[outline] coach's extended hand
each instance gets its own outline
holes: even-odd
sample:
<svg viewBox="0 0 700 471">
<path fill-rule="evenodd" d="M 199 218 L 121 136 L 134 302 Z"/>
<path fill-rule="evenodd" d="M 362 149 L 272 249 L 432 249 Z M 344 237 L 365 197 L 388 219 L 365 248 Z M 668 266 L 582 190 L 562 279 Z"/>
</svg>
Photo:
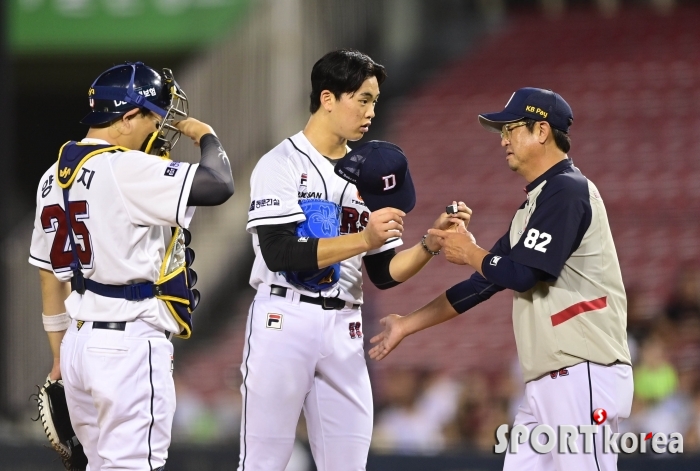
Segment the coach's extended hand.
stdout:
<svg viewBox="0 0 700 471">
<path fill-rule="evenodd" d="M 385 327 L 382 332 L 370 339 L 370 343 L 377 344 L 369 350 L 369 354 L 370 358 L 379 361 L 388 355 L 403 339 L 407 334 L 403 332 L 402 325 L 403 317 L 396 314 L 391 314 L 388 316 L 380 319 L 380 324 Z"/>
<path fill-rule="evenodd" d="M 446 294 L 442 293 L 428 304 L 417 310 L 405 316 L 393 314 L 381 319 L 380 324 L 385 327 L 382 332 L 370 339 L 370 343 L 377 344 L 369 350 L 369 358 L 379 361 L 388 355 L 407 336 L 432 326 L 446 321 L 459 315 L 448 301 Z"/>
<path fill-rule="evenodd" d="M 483 249 L 477 245 L 474 237 L 471 232 L 465 230 L 464 232 L 451 232 L 434 229 L 430 229 L 428 233 L 436 238 L 449 262 L 462 265 L 469 265 L 482 274 L 481 265 L 484 258 L 489 252 Z"/>
</svg>

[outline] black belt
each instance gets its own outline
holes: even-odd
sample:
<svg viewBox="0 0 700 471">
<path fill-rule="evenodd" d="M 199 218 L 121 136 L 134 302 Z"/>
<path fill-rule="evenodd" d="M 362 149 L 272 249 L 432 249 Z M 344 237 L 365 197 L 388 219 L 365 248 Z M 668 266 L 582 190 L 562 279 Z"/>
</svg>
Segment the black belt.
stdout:
<svg viewBox="0 0 700 471">
<path fill-rule="evenodd" d="M 126 321 L 122 322 L 93 322 L 93 329 L 100 329 L 115 330 L 124 331 L 126 326 Z"/>
<path fill-rule="evenodd" d="M 127 322 L 126 321 L 120 322 L 106 322 L 94 321 L 92 328 L 95 329 L 103 329 L 110 330 L 125 331 L 126 326 Z M 169 332 L 165 331 L 164 334 L 167 337 L 169 337 Z"/>
<path fill-rule="evenodd" d="M 300 302 L 303 302 L 321 306 L 325 310 L 338 310 L 346 308 L 346 301 L 338 298 L 314 297 L 300 294 Z M 270 294 L 275 296 L 286 297 L 288 288 L 277 285 L 271 285 Z M 356 309 L 360 307 L 360 304 L 352 304 L 350 309 Z"/>
</svg>

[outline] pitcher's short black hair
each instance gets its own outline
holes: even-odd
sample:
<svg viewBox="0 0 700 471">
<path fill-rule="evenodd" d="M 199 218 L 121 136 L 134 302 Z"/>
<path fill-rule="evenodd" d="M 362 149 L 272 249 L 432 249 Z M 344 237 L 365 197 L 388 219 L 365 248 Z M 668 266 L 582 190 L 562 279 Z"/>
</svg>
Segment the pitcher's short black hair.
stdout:
<svg viewBox="0 0 700 471">
<path fill-rule="evenodd" d="M 374 76 L 380 86 L 386 78 L 385 67 L 375 62 L 367 55 L 352 49 L 340 49 L 326 54 L 314 64 L 311 75 L 312 90 L 310 96 L 310 113 L 315 113 L 320 107 L 320 95 L 323 90 L 329 90 L 338 99 L 345 93 L 353 93 L 358 90 L 367 79 Z"/>
</svg>

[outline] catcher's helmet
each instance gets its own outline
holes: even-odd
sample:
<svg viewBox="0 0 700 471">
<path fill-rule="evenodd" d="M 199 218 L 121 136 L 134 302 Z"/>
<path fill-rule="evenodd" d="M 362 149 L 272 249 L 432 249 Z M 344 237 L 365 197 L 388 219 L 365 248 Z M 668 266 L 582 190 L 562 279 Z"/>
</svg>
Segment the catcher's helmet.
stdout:
<svg viewBox="0 0 700 471">
<path fill-rule="evenodd" d="M 173 118 L 185 119 L 188 115 L 188 105 L 186 95 L 175 81 L 170 69 L 163 69 L 162 74 L 140 62 L 127 62 L 111 68 L 101 74 L 92 84 L 88 93 L 91 110 L 80 122 L 83 124 L 91 126 L 109 123 L 135 108 L 147 109 L 157 114 L 163 118 L 158 131 L 144 143 L 144 151 L 165 154 L 174 146 L 181 134 L 172 124 Z"/>
</svg>

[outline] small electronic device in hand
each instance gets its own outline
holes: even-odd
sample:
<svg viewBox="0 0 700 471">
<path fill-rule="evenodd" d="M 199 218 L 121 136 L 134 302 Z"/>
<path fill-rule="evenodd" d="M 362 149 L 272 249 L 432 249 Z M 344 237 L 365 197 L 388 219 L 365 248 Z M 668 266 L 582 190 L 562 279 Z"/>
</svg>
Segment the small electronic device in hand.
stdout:
<svg viewBox="0 0 700 471">
<path fill-rule="evenodd" d="M 446 213 L 449 214 L 455 214 L 459 211 L 458 210 L 457 204 L 451 204 L 446 207 Z"/>
</svg>

